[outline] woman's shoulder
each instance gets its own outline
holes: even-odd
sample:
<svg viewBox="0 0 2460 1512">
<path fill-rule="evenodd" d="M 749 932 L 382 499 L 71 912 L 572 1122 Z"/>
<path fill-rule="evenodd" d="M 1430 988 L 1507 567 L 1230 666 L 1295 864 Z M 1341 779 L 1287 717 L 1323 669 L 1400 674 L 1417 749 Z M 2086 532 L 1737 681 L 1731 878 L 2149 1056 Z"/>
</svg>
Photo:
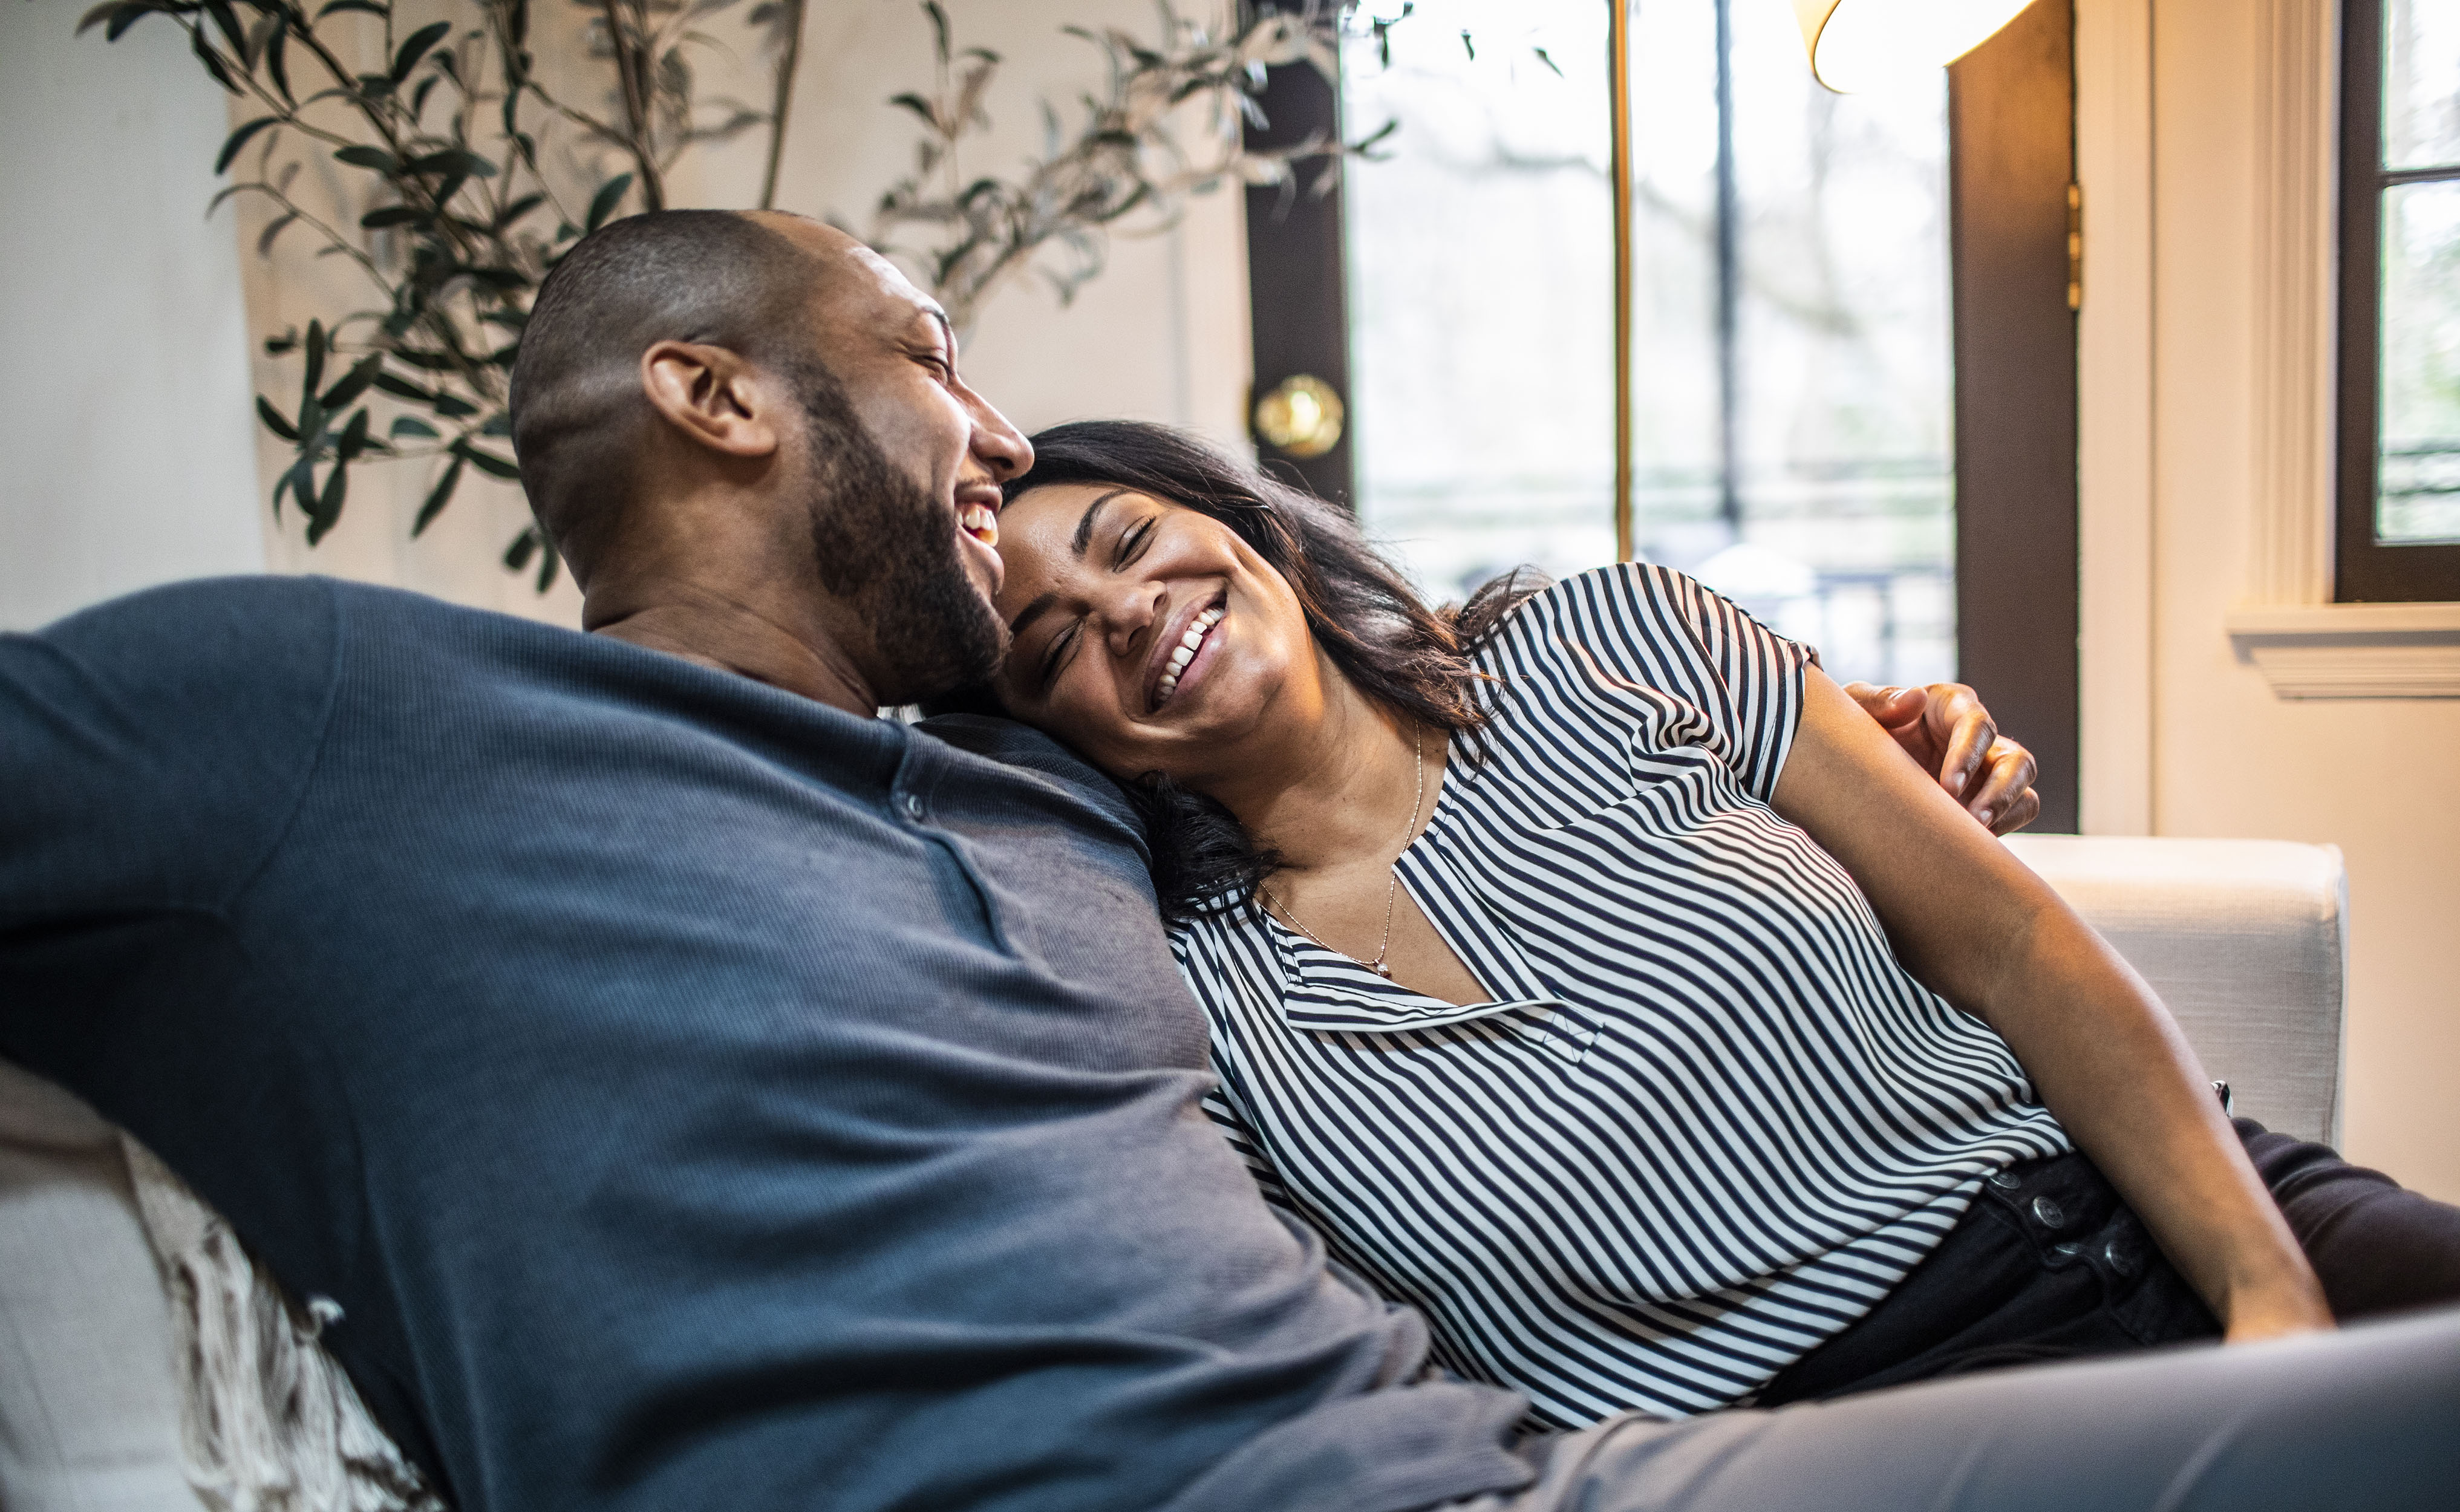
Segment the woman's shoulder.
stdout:
<svg viewBox="0 0 2460 1512">
<path fill-rule="evenodd" d="M 1704 622 L 1742 612 L 1699 581 L 1668 566 L 1633 562 L 1608 564 L 1568 575 L 1520 598 L 1479 633 L 1472 653 L 1483 663 L 1516 651 L 1522 655 L 1546 643 L 1636 642 L 1644 645 L 1671 642 L 1694 648 Z"/>
</svg>

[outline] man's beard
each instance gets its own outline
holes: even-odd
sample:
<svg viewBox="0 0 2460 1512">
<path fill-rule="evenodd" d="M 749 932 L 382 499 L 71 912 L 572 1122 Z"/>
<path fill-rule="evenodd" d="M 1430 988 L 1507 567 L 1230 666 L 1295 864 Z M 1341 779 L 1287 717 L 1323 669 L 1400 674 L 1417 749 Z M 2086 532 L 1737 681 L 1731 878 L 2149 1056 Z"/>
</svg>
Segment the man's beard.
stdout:
<svg viewBox="0 0 2460 1512">
<path fill-rule="evenodd" d="M 835 375 L 817 363 L 798 363 L 788 373 L 803 399 L 813 477 L 811 511 L 814 567 L 823 588 L 853 605 L 872 632 L 874 694 L 889 705 L 912 703 L 986 680 L 998 669 L 1005 647 L 1004 629 L 969 576 L 955 537 L 956 523 L 947 501 L 937 500 L 895 466 L 856 414 Z"/>
</svg>

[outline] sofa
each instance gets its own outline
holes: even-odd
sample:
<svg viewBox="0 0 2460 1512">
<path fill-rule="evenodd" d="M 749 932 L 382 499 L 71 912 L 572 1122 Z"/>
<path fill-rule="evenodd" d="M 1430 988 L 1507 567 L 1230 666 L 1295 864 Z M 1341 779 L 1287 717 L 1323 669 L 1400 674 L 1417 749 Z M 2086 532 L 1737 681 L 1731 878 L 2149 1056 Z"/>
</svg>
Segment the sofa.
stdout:
<svg viewBox="0 0 2460 1512">
<path fill-rule="evenodd" d="M 184 1393 L 178 1352 L 197 1350 L 199 1295 L 190 1276 L 162 1267 L 166 1224 L 212 1224 L 201 1211 L 184 1217 L 139 1199 L 168 1181 L 99 1117 L 63 1090 L 0 1062 L 0 1507 L 9 1512 L 302 1512 L 416 1504 L 383 1486 L 385 1446 L 368 1446 L 371 1473 L 300 1481 L 233 1464 Z M 2275 841 L 2019 835 L 2006 843 L 2100 930 L 2172 1008 L 2212 1076 L 2226 1082 L 2237 1112 L 2286 1133 L 2336 1142 L 2339 1131 L 2346 930 L 2345 876 L 2337 848 Z M 240 1327 L 313 1356 L 313 1316 L 296 1307 Z"/>
</svg>

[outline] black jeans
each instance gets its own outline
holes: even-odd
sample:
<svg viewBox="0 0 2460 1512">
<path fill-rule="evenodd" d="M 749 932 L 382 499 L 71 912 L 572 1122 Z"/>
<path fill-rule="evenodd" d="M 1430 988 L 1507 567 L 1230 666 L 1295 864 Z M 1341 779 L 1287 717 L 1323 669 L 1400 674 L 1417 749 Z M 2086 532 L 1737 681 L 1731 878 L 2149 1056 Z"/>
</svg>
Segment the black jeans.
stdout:
<svg viewBox="0 0 2460 1512">
<path fill-rule="evenodd" d="M 1773 1378 L 1755 1400 L 1772 1407 L 2000 1367 L 2109 1354 L 2219 1335 L 2219 1325 L 2100 1171 L 2080 1153 L 2023 1162 L 1994 1175 L 1950 1235 L 1871 1313 Z M 2405 1190 L 2380 1173 L 2347 1164 L 2326 1146 L 2266 1131 L 2249 1119 L 2236 1124 L 2251 1159 L 2316 1269 L 2334 1312 L 2344 1321 L 2460 1301 L 2460 1209 Z"/>
</svg>

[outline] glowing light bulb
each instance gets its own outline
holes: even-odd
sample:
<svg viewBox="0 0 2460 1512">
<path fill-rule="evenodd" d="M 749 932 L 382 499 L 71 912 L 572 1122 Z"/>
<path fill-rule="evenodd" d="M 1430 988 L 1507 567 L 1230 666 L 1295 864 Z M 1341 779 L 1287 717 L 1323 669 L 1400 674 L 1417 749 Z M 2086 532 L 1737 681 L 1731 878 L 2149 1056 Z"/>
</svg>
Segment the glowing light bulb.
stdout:
<svg viewBox="0 0 2460 1512">
<path fill-rule="evenodd" d="M 1952 62 L 1981 44 L 2025 10 L 2031 0 L 1793 0 L 1814 74 L 1828 88 L 1840 93 L 1865 92 Z"/>
</svg>

